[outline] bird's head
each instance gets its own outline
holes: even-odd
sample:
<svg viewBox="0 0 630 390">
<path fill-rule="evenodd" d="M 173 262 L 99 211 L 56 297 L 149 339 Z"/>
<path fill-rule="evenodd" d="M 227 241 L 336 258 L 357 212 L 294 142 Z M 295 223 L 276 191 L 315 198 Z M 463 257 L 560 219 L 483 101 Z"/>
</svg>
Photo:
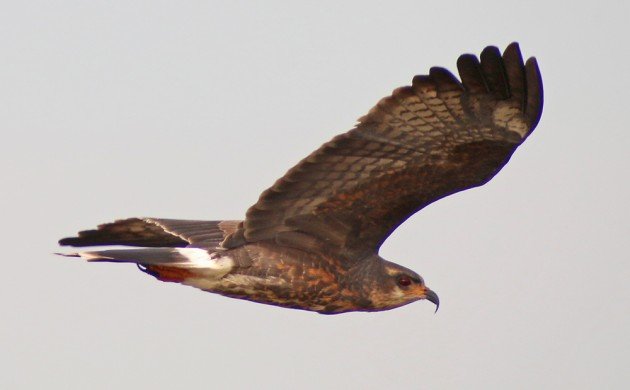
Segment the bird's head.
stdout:
<svg viewBox="0 0 630 390">
<path fill-rule="evenodd" d="M 422 277 L 413 271 L 397 264 L 381 259 L 380 260 L 380 266 L 372 267 L 371 274 L 375 276 L 369 286 L 366 286 L 369 299 L 376 310 L 386 310 L 402 306 L 413 302 L 419 300 L 425 299 L 435 304 L 437 312 L 439 305 L 439 299 L 436 293 L 426 286 Z"/>
</svg>

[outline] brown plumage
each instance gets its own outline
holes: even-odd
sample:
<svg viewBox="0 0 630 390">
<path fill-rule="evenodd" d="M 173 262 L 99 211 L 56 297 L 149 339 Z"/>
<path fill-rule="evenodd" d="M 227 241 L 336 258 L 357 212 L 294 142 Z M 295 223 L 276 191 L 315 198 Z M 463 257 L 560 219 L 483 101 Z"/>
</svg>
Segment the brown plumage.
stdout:
<svg viewBox="0 0 630 390">
<path fill-rule="evenodd" d="M 361 119 L 355 128 L 334 138 L 300 162 L 260 196 L 260 200 L 248 210 L 244 221 L 188 221 L 148 218 L 133 218 L 102 225 L 95 230 L 80 232 L 78 237 L 62 239 L 59 244 L 77 246 L 104 245 L 124 245 L 143 248 L 84 252 L 70 254 L 95 261 L 132 262 L 160 280 L 182 283 L 227 296 L 286 307 L 328 313 L 387 310 L 421 299 L 439 303 L 437 295 L 426 287 L 421 277 L 414 272 L 377 256 L 380 246 L 395 228 L 420 209 L 445 196 L 486 183 L 505 165 L 515 150 L 531 133 L 540 119 L 543 103 L 542 80 L 534 57 L 524 63 L 518 45 L 514 42 L 501 54 L 496 47 L 486 47 L 478 58 L 469 54 L 462 55 L 457 62 L 461 82 L 446 69 L 433 67 L 427 75 L 414 77 L 412 85 L 396 89 L 391 96 L 383 99 Z"/>
</svg>

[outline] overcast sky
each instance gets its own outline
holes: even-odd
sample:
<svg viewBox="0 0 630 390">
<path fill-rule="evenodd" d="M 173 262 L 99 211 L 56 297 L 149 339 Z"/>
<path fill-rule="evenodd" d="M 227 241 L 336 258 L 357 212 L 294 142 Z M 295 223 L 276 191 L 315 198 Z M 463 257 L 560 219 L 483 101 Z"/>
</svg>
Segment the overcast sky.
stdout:
<svg viewBox="0 0 630 390">
<path fill-rule="evenodd" d="M 0 13 L 0 234 L 3 246 L 0 291 L 0 389 L 284 388 L 557 389 L 628 388 L 630 338 L 630 214 L 628 92 L 630 88 L 628 2 L 478 1 L 455 5 L 448 2 L 360 2 L 61 1 L 6 1 Z M 157 282 L 130 265 L 94 264 L 55 256 L 57 239 L 117 218 L 136 216 L 206 219 L 239 219 L 265 188 L 318 145 L 347 130 L 381 98 L 436 64 L 454 70 L 457 57 L 464 52 L 478 53 L 489 43 L 503 47 L 518 40 L 525 57 L 537 56 L 545 85 L 545 107 L 539 126 L 497 177 L 485 186 L 443 199 L 410 219 L 383 245 L 381 256 L 416 270 L 441 297 L 440 312 L 425 301 L 387 312 L 327 316 L 234 300 L 178 285 Z"/>
</svg>

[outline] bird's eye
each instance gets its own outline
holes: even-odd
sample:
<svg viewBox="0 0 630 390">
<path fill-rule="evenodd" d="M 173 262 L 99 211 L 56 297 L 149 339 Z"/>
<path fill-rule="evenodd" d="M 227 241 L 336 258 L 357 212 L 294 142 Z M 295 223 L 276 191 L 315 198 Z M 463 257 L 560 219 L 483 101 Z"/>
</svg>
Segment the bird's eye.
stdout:
<svg viewBox="0 0 630 390">
<path fill-rule="evenodd" d="M 397 281 L 400 286 L 405 287 L 406 287 L 412 284 L 412 281 L 410 277 L 406 275 L 400 275 Z"/>
</svg>

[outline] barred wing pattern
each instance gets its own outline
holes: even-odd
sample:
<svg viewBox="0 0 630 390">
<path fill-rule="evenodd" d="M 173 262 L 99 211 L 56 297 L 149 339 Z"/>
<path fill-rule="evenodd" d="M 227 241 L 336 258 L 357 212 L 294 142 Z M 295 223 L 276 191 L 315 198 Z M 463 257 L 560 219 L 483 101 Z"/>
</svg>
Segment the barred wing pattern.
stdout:
<svg viewBox="0 0 630 390">
<path fill-rule="evenodd" d="M 361 119 L 354 129 L 331 140 L 300 162 L 260 196 L 258 202 L 250 208 L 241 227 L 223 243 L 228 247 L 248 242 L 270 241 L 310 251 L 323 251 L 334 255 L 347 265 L 377 252 L 380 246 L 395 228 L 420 209 L 442 197 L 486 183 L 505 165 L 514 151 L 528 136 L 535 127 L 541 115 L 543 100 L 542 82 L 536 61 L 533 57 L 524 64 L 518 44 L 512 43 L 502 55 L 496 47 L 488 47 L 481 52 L 480 61 L 473 55 L 467 54 L 460 57 L 457 64 L 461 82 L 444 68 L 433 67 L 427 76 L 415 76 L 411 86 L 399 88 L 389 97 L 383 99 Z"/>
</svg>

